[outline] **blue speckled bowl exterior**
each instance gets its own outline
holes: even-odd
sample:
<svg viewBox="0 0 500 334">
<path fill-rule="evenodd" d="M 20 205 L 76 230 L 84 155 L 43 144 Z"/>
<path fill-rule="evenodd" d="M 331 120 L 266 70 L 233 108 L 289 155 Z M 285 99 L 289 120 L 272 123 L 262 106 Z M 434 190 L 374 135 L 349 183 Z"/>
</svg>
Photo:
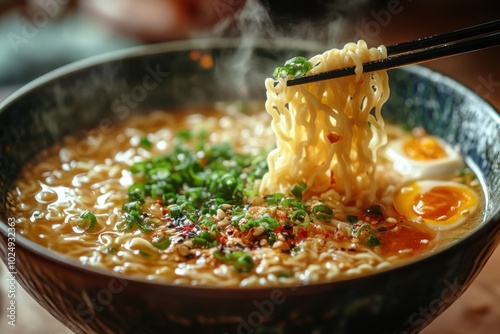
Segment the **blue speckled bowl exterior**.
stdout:
<svg viewBox="0 0 500 334">
<path fill-rule="evenodd" d="M 144 280 L 116 277 L 108 272 L 86 268 L 61 255 L 55 254 L 17 235 L 15 248 L 17 280 L 28 293 L 60 321 L 77 333 L 314 333 L 318 334 L 374 332 L 381 333 L 416 333 L 426 326 L 464 292 L 478 274 L 500 241 L 500 118 L 492 107 L 461 85 L 439 74 L 420 67 L 390 71 L 391 97 L 384 110 L 387 121 L 424 127 L 461 149 L 483 174 L 488 199 L 484 223 L 469 236 L 444 250 L 400 267 L 359 278 L 330 283 L 283 289 L 266 288 L 252 289 L 201 288 L 150 283 Z M 0 248 L 3 262 L 7 263 L 7 244 L 9 213 L 6 209 L 9 189 L 24 163 L 41 150 L 68 134 L 79 135 L 92 128 L 104 130 L 135 112 L 210 104 L 215 101 L 231 101 L 236 99 L 265 100 L 263 81 L 276 65 L 297 54 L 308 56 L 321 52 L 322 47 L 307 42 L 287 41 L 253 41 L 253 51 L 238 47 L 240 40 L 205 40 L 162 44 L 130 50 L 71 65 L 47 75 L 21 89 L 0 105 Z M 193 48 L 213 55 L 215 66 L 207 70 L 188 57 Z"/>
</svg>

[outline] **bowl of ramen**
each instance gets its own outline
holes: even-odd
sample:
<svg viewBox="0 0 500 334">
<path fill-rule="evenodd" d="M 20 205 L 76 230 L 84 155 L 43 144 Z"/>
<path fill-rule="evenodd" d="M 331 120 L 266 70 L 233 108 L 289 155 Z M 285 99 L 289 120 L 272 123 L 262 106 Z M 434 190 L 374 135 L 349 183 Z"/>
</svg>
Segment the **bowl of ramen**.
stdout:
<svg viewBox="0 0 500 334">
<path fill-rule="evenodd" d="M 500 118 L 494 109 L 475 94 L 450 78 L 422 67 L 376 72 L 287 88 L 287 79 L 386 57 L 385 47 L 369 47 L 362 41 L 326 51 L 314 43 L 259 40 L 244 48 L 238 40 L 220 39 L 175 42 L 131 49 L 69 65 L 28 84 L 2 103 L 0 115 L 0 203 L 1 255 L 11 275 L 36 301 L 70 329 L 78 333 L 351 333 L 365 331 L 400 333 L 421 331 L 468 288 L 500 241 Z"/>
</svg>

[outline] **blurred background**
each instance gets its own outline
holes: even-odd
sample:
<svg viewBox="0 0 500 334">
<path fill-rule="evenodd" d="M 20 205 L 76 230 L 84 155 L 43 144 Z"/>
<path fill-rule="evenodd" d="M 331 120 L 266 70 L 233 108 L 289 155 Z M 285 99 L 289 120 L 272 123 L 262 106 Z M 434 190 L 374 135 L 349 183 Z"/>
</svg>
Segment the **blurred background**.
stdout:
<svg viewBox="0 0 500 334">
<path fill-rule="evenodd" d="M 0 100 L 22 85 L 54 69 L 77 60 L 128 47 L 174 40 L 213 37 L 263 37 L 272 38 L 291 37 L 322 42 L 325 50 L 335 47 L 340 48 L 347 42 L 363 39 L 371 46 L 386 45 L 448 31 L 500 18 L 500 7 L 497 0 L 419 0 L 311 0 L 305 1 L 283 0 L 137 0 L 84 0 L 0 0 Z M 471 333 L 487 334 L 497 332 L 500 327 L 500 271 L 496 270 L 500 263 L 500 250 L 496 251 L 483 271 L 466 293 L 431 325 L 423 333 Z M 500 109 L 500 46 L 488 50 L 426 63 L 425 65 L 458 80 Z M 17 291 L 18 306 L 16 327 L 7 326 L 5 314 L 7 277 L 3 263 L 0 267 L 0 333 L 20 333 L 24 334 L 47 333 L 72 333 L 40 307 L 19 287 Z"/>
</svg>

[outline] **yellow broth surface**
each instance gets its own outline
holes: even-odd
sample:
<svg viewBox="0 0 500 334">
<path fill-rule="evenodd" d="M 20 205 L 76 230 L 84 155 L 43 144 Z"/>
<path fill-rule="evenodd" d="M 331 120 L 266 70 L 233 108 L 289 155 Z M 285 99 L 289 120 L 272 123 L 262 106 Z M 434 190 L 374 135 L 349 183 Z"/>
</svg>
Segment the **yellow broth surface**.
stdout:
<svg viewBox="0 0 500 334">
<path fill-rule="evenodd" d="M 377 188 L 375 200 L 360 192 L 346 202 L 337 191 L 309 192 L 298 184 L 287 193 L 259 194 L 260 179 L 266 168 L 266 155 L 277 143 L 269 124 L 269 115 L 263 110 L 238 103 L 217 105 L 212 108 L 154 112 L 132 116 L 120 123 L 64 138 L 59 144 L 46 150 L 25 166 L 11 193 L 11 212 L 16 218 L 18 233 L 54 251 L 88 266 L 109 269 L 117 274 L 176 284 L 210 286 L 290 286 L 323 282 L 375 272 L 435 251 L 463 237 L 481 221 L 480 214 L 484 201 L 478 180 L 467 167 L 447 169 L 441 176 L 403 175 L 394 167 L 399 163 L 389 157 L 384 149 L 379 152 L 375 177 Z M 461 197 L 449 189 L 455 184 L 464 185 L 478 200 L 474 207 Z M 390 124 L 386 129 L 390 143 L 405 137 L 410 133 Z M 404 199 L 399 195 L 413 192 L 414 196 Z M 414 129 L 412 133 L 422 136 L 422 129 Z M 332 185 L 339 181 L 332 175 L 329 181 Z"/>
</svg>

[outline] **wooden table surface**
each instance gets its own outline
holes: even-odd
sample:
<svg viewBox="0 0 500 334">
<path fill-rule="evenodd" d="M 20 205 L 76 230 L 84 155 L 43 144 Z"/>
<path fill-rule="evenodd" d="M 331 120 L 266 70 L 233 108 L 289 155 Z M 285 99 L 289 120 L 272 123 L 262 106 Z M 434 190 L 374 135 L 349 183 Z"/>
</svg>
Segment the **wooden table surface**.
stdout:
<svg viewBox="0 0 500 334">
<path fill-rule="evenodd" d="M 461 7 L 454 1 L 447 0 L 442 2 L 432 1 L 411 2 L 399 2 L 402 10 L 389 16 L 385 20 L 381 19 L 382 10 L 389 10 L 389 1 L 380 1 L 378 8 L 367 15 L 365 19 L 359 23 L 358 28 L 364 30 L 370 22 L 372 28 L 377 26 L 372 22 L 378 23 L 378 32 L 370 35 L 374 42 L 380 42 L 389 45 L 393 43 L 424 36 L 494 19 L 500 17 L 495 1 L 477 0 Z M 428 327 L 424 330 L 423 334 L 485 334 L 500 333 L 500 269 L 500 248 L 498 248 L 476 280 L 464 294 Z M 474 90 L 500 110 L 500 47 L 485 51 L 430 63 L 427 66 L 446 74 Z M 5 322 L 6 289 L 7 281 L 5 268 L 2 263 L 0 267 L 0 316 L 0 333 L 9 334 L 13 333 L 28 334 L 48 333 L 59 334 L 72 333 L 39 306 L 19 287 L 17 291 L 18 308 L 17 313 L 17 327 L 9 327 Z"/>
</svg>

